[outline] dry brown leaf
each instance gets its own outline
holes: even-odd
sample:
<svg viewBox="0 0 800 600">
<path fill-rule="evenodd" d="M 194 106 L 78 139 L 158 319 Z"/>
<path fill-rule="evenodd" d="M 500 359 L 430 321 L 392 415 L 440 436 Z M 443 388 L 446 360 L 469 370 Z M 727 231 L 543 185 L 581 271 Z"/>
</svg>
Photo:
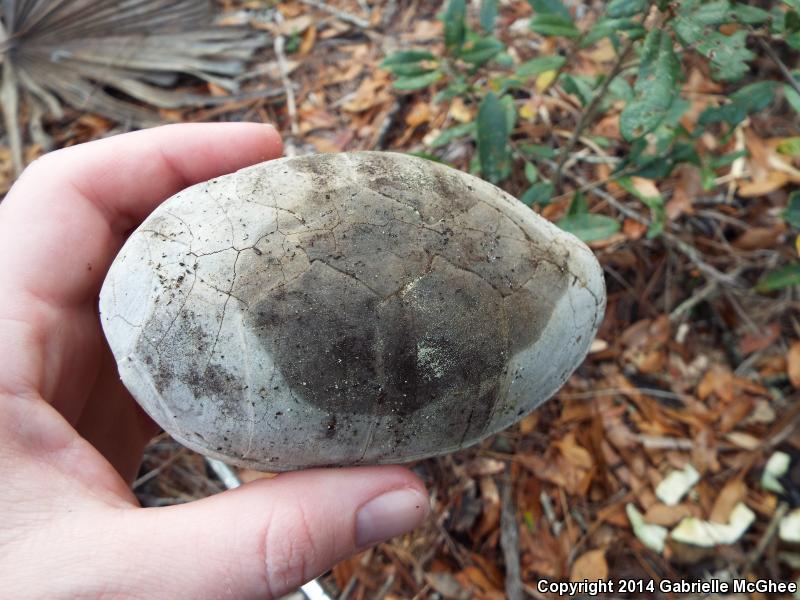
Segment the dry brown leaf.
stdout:
<svg viewBox="0 0 800 600">
<path fill-rule="evenodd" d="M 605 580 L 608 576 L 608 567 L 605 555 L 605 549 L 595 549 L 584 553 L 574 561 L 570 574 L 570 580 L 574 582 L 586 579 L 590 581 Z"/>
<path fill-rule="evenodd" d="M 631 240 L 637 240 L 642 238 L 648 230 L 648 225 L 632 219 L 626 218 L 623 224 L 623 233 Z"/>
<path fill-rule="evenodd" d="M 700 382 L 697 388 L 697 395 L 700 400 L 705 400 L 713 393 L 721 400 L 728 403 L 732 400 L 734 391 L 733 380 L 733 374 L 728 367 L 720 364 L 714 364 L 706 373 Z"/>
<path fill-rule="evenodd" d="M 794 341 L 791 345 L 787 355 L 787 373 L 792 386 L 796 389 L 800 389 L 800 341 Z"/>
<path fill-rule="evenodd" d="M 761 446 L 761 440 L 757 437 L 751 434 L 744 432 L 732 431 L 725 436 L 728 441 L 738 447 L 749 451 L 757 449 Z"/>
<path fill-rule="evenodd" d="M 769 347 L 780 337 L 780 325 L 777 323 L 771 323 L 762 330 L 755 332 L 748 332 L 740 338 L 738 345 L 739 350 L 742 355 L 746 356 Z"/>
<path fill-rule="evenodd" d="M 570 431 L 565 437 L 552 444 L 559 449 L 564 457 L 572 464 L 576 467 L 587 470 L 593 468 L 594 462 L 590 453 L 583 447 L 578 444 L 576 440 L 574 431 Z"/>
<path fill-rule="evenodd" d="M 747 487 L 744 481 L 740 479 L 733 479 L 727 482 L 716 499 L 709 515 L 709 520 L 719 523 L 728 523 L 731 511 L 740 502 L 744 500 L 747 494 Z"/>
<path fill-rule="evenodd" d="M 769 249 L 775 248 L 779 242 L 779 238 L 786 230 L 785 224 L 782 221 L 777 223 L 772 227 L 750 227 L 743 232 L 732 244 L 736 247 L 745 250 Z"/>
<path fill-rule="evenodd" d="M 324 83 L 327 86 L 349 82 L 351 81 L 361 74 L 364 69 L 364 64 L 360 61 L 356 60 L 348 61 L 347 66 L 337 70 L 334 70 L 331 75 L 327 76 Z M 389 76 L 388 72 L 378 70 L 373 74 L 378 77 L 378 73 L 384 73 L 384 76 L 388 82 Z"/>
<path fill-rule="evenodd" d="M 429 104 L 424 101 L 419 101 L 413 105 L 406 116 L 405 121 L 406 125 L 412 128 L 415 128 L 422 124 L 427 123 L 430 119 L 431 114 Z"/>
<path fill-rule="evenodd" d="M 455 576 L 461 585 L 468 590 L 483 592 L 487 598 L 495 598 L 502 599 L 503 597 L 500 591 L 479 568 L 472 566 L 468 566 Z"/>
<path fill-rule="evenodd" d="M 749 167 L 750 181 L 739 182 L 739 194 L 744 197 L 753 197 L 765 195 L 783 187 L 789 182 L 800 183 L 800 171 L 791 165 L 791 159 L 777 152 L 777 147 L 783 138 L 776 138 L 771 140 L 759 138 L 752 130 L 745 130 L 744 135 L 745 144 L 749 153 L 748 163 Z"/>
<path fill-rule="evenodd" d="M 748 415 L 752 413 L 754 400 L 751 396 L 742 395 L 736 398 L 729 403 L 724 405 L 720 405 L 721 417 L 718 423 L 718 429 L 720 433 L 726 433 L 736 428 Z"/>
<path fill-rule="evenodd" d="M 620 130 L 620 116 L 618 112 L 604 117 L 593 127 L 593 134 L 615 140 L 621 140 L 622 138 Z M 598 173 L 598 179 L 604 179 L 608 176 Z"/>
<path fill-rule="evenodd" d="M 246 483 L 260 479 L 271 479 L 277 476 L 277 474 L 258 471 L 242 468 L 237 471 L 238 476 L 240 480 L 244 483 Z"/>
<path fill-rule="evenodd" d="M 685 517 L 690 516 L 701 516 L 701 512 L 698 506 L 687 503 L 683 503 L 671 506 L 659 502 L 650 506 L 645 513 L 644 518 L 647 523 L 668 527 L 672 527 Z"/>
<path fill-rule="evenodd" d="M 475 531 L 474 538 L 479 539 L 483 537 L 492 531 L 497 529 L 500 519 L 501 508 L 499 491 L 493 477 L 486 476 L 481 478 L 480 483 L 481 497 L 483 501 L 483 510 L 481 520 L 479 525 Z"/>
<path fill-rule="evenodd" d="M 317 38 L 317 27 L 313 25 L 308 28 L 303 36 L 303 40 L 298 50 L 298 54 L 301 56 L 305 56 L 309 54 L 313 48 Z"/>
<path fill-rule="evenodd" d="M 519 430 L 522 435 L 528 435 L 535 431 L 539 422 L 540 414 L 537 410 L 522 419 L 519 424 Z"/>
<path fill-rule="evenodd" d="M 702 191 L 702 184 L 700 171 L 696 166 L 685 163 L 680 165 L 676 170 L 678 177 L 672 198 L 668 201 L 665 208 L 667 216 L 670 220 L 674 220 L 683 214 L 691 214 L 694 212 L 693 205 L 693 201 Z"/>
<path fill-rule="evenodd" d="M 716 94 L 721 92 L 725 89 L 720 83 L 716 82 L 700 69 L 695 67 L 690 70 L 688 77 L 683 89 L 687 92 L 702 94 Z"/>
<path fill-rule="evenodd" d="M 614 60 L 617 56 L 617 51 L 612 44 L 608 37 L 604 37 L 598 42 L 594 46 L 592 50 L 582 53 L 585 56 L 595 63 L 604 63 Z"/>
<path fill-rule="evenodd" d="M 633 186 L 639 194 L 645 197 L 660 197 L 660 191 L 653 180 L 645 178 L 632 176 L 630 180 Z"/>
<path fill-rule="evenodd" d="M 403 40 L 418 44 L 424 41 L 431 40 L 440 41 L 442 37 L 443 23 L 439 20 L 414 20 L 413 27 L 413 32 L 405 33 L 401 36 Z"/>
<path fill-rule="evenodd" d="M 285 19 L 282 23 L 278 24 L 277 29 L 279 33 L 285 36 L 290 36 L 303 33 L 314 23 L 314 19 L 311 15 L 305 14 L 293 18 Z"/>
<path fill-rule="evenodd" d="M 764 196 L 785 186 L 790 180 L 788 174 L 774 171 L 764 176 L 763 178 L 756 181 L 739 183 L 738 194 L 743 197 L 748 198 Z"/>
<path fill-rule="evenodd" d="M 452 118 L 460 123 L 465 123 L 473 121 L 475 116 L 475 112 L 474 108 L 467 107 L 461 97 L 456 97 L 452 102 L 449 109 L 449 114 Z"/>
<path fill-rule="evenodd" d="M 341 561 L 334 566 L 333 571 L 333 575 L 338 587 L 342 589 L 345 587 L 357 571 L 360 563 L 364 557 L 364 553 L 361 553 Z"/>
<path fill-rule="evenodd" d="M 387 71 L 379 70 L 374 70 L 371 75 L 363 80 L 356 91 L 353 97 L 349 101 L 342 105 L 342 109 L 349 112 L 363 112 L 375 106 L 391 101 L 391 95 L 388 90 L 390 75 Z M 361 64 L 358 69 L 362 69 Z"/>
</svg>

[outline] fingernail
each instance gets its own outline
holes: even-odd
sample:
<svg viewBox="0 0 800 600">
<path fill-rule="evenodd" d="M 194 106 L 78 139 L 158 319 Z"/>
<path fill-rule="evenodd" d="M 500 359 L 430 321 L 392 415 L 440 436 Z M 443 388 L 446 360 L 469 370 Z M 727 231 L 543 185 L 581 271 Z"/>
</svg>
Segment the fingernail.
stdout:
<svg viewBox="0 0 800 600">
<path fill-rule="evenodd" d="M 356 542 L 359 547 L 369 546 L 407 532 L 418 526 L 427 515 L 429 510 L 427 498 L 417 490 L 411 489 L 401 489 L 385 493 L 369 501 L 358 510 L 356 517 Z"/>
</svg>

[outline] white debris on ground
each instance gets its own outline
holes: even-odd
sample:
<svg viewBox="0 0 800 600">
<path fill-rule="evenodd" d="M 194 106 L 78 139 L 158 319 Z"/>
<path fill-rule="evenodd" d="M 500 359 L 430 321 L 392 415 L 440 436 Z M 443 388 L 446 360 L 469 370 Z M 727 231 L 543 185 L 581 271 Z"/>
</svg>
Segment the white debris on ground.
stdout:
<svg viewBox="0 0 800 600">
<path fill-rule="evenodd" d="M 790 457 L 786 452 L 775 451 L 767 462 L 761 480 L 761 486 L 766 490 L 781 494 L 785 491 L 779 480 L 787 472 L 790 465 Z"/>
<path fill-rule="evenodd" d="M 629 503 L 626 506 L 626 511 L 632 526 L 633 531 L 637 538 L 646 546 L 652 550 L 659 553 L 663 552 L 665 541 L 668 534 L 668 529 L 660 525 L 650 524 L 646 523 L 642 514 L 636 508 L 633 504 Z"/>
<path fill-rule="evenodd" d="M 723 544 L 732 544 L 739 540 L 755 520 L 755 513 L 740 501 L 733 509 L 727 524 L 713 522 L 693 517 L 686 517 L 670 532 L 670 538 L 683 543 L 701 547 L 712 547 Z"/>
<path fill-rule="evenodd" d="M 655 492 L 656 496 L 665 504 L 669 506 L 676 506 L 686 494 L 700 479 L 700 475 L 691 464 L 687 464 L 683 470 L 679 470 L 672 471 L 657 485 Z"/>
</svg>

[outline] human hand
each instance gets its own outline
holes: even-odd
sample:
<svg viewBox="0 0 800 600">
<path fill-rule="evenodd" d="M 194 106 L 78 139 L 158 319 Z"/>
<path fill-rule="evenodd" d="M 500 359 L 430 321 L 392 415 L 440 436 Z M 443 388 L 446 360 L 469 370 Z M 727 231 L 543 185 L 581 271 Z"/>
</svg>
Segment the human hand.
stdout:
<svg viewBox="0 0 800 600">
<path fill-rule="evenodd" d="M 168 126 L 115 137 L 54 152 L 31 164 L 0 205 L 0 338 L 3 348 L 0 371 L 0 589 L 7 598 L 270 598 L 292 590 L 354 552 L 415 527 L 428 514 L 427 497 L 419 480 L 404 468 L 388 467 L 309 471 L 285 474 L 182 506 L 141 509 L 129 488 L 146 442 L 158 430 L 123 387 L 100 327 L 96 300 L 105 274 L 126 236 L 162 201 L 186 186 L 281 155 L 281 140 L 272 127 L 256 124 L 198 124 Z"/>
</svg>

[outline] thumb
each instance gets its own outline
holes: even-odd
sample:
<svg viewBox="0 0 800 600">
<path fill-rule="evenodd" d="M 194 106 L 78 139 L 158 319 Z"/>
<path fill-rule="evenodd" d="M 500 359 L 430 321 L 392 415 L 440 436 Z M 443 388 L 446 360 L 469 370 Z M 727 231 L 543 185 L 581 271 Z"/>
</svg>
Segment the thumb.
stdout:
<svg viewBox="0 0 800 600">
<path fill-rule="evenodd" d="M 219 598 L 275 598 L 295 589 L 307 581 L 325 572 L 341 560 L 361 550 L 418 526 L 429 513 L 429 501 L 421 481 L 406 469 L 398 467 L 369 467 L 335 470 L 314 470 L 283 474 L 271 480 L 259 480 L 209 498 L 180 506 L 134 511 L 129 516 L 141 520 L 133 529 L 139 538 L 140 559 L 153 564 L 140 566 L 148 572 L 147 579 L 159 597 L 204 599 Z"/>
</svg>

